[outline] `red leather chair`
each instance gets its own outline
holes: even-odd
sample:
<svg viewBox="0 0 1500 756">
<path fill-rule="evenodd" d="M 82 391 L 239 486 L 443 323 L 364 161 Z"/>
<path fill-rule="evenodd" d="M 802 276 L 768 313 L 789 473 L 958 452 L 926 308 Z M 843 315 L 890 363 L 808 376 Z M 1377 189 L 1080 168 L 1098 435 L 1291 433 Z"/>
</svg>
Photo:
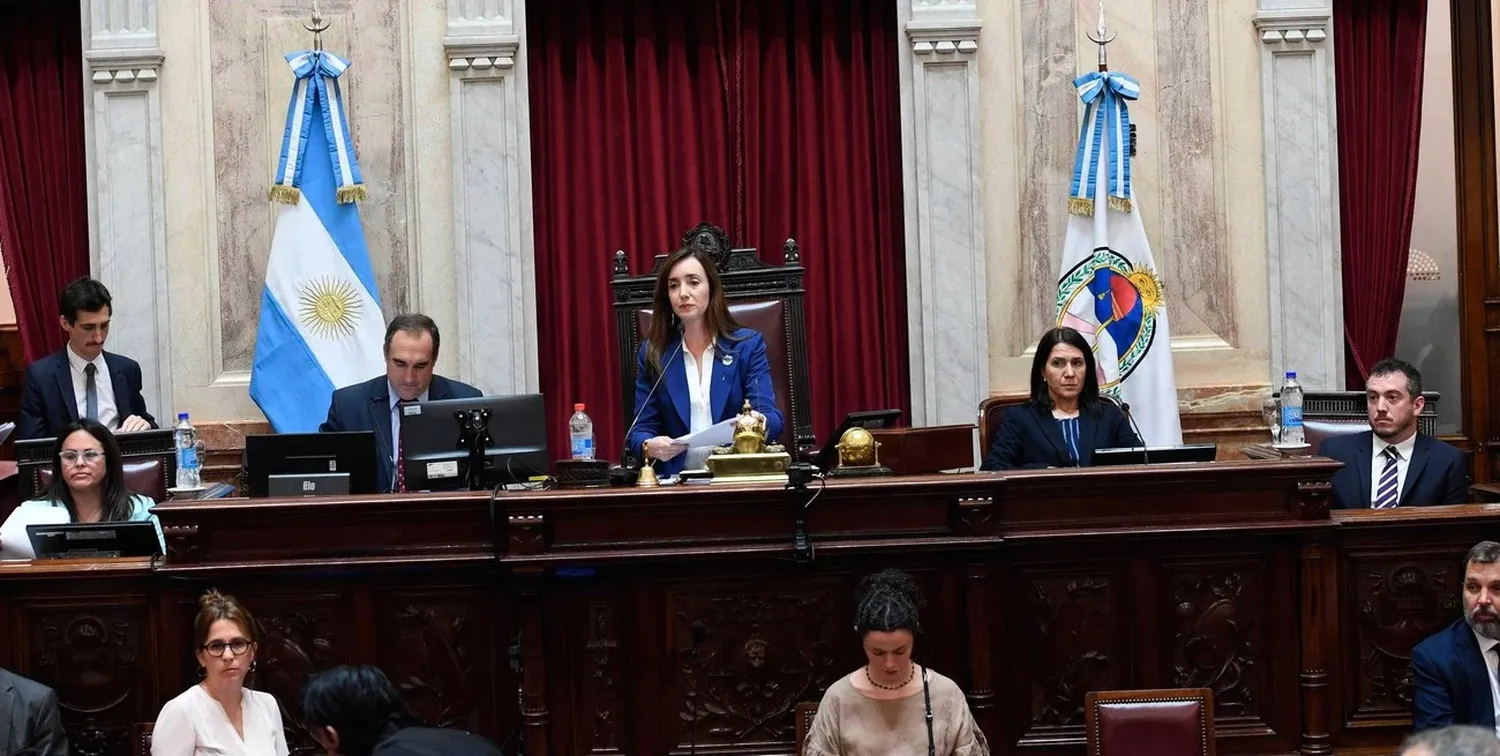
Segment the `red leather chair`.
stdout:
<svg viewBox="0 0 1500 756">
<path fill-rule="evenodd" d="M 142 457 L 123 460 L 123 468 L 126 487 L 132 492 L 146 496 L 157 502 L 165 501 L 167 497 L 166 465 L 160 457 Z M 39 492 L 45 492 L 51 481 L 51 468 L 44 468 L 37 471 Z"/>
<path fill-rule="evenodd" d="M 1178 689 L 1088 692 L 1085 701 L 1085 722 L 1088 752 L 1092 756 L 1215 756 L 1212 691 L 1207 688 L 1194 689 Z"/>
<path fill-rule="evenodd" d="M 1029 394 L 1007 394 L 988 397 L 980 402 L 978 411 L 979 455 L 982 462 L 993 442 L 993 435 L 999 428 L 1003 418 L 1003 414 L 1006 409 L 1023 404 L 1029 400 Z"/>
</svg>

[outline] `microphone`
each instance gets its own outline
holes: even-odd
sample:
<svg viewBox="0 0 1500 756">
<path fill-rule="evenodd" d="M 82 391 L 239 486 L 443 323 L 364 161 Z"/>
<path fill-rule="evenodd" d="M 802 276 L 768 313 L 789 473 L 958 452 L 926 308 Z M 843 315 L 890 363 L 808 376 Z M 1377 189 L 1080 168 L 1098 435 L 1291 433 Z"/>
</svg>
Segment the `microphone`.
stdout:
<svg viewBox="0 0 1500 756">
<path fill-rule="evenodd" d="M 692 642 L 691 654 L 695 662 L 699 659 L 700 646 L 706 638 L 707 628 L 703 620 L 695 620 L 692 624 L 690 629 Z M 698 706 L 696 700 L 696 690 L 688 695 L 692 703 L 692 716 L 690 722 L 690 756 L 695 756 L 696 748 L 696 725 L 698 717 Z"/>
<path fill-rule="evenodd" d="M 677 356 L 682 352 L 683 342 L 680 338 L 677 347 L 662 366 L 656 379 L 627 429 L 624 438 L 625 453 L 622 461 L 629 460 L 632 452 L 630 441 L 630 436 L 636 428 L 642 414 L 651 401 L 665 376 L 668 369 Z M 642 451 L 640 459 L 643 465 L 650 463 L 643 451 Z"/>
<path fill-rule="evenodd" d="M 1119 408 L 1140 442 L 1142 450 L 1143 460 L 1143 464 L 1149 465 L 1149 449 L 1143 434 L 1140 429 L 1131 411 L 1130 404 L 1117 397 L 1101 394 L 1101 396 L 1116 404 Z"/>
</svg>

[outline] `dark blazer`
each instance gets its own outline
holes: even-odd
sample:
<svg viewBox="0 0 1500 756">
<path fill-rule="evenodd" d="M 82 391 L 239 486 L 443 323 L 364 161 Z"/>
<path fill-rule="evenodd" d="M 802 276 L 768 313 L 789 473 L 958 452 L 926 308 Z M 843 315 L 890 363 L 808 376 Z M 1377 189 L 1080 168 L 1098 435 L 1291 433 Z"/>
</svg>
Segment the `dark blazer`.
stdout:
<svg viewBox="0 0 1500 756">
<path fill-rule="evenodd" d="M 1488 669 L 1474 634 L 1465 621 L 1461 618 L 1414 646 L 1411 657 L 1413 729 L 1417 732 L 1453 724 L 1476 725 L 1492 731 L 1495 726 L 1494 709 L 1488 677 Z"/>
<path fill-rule="evenodd" d="M 61 723 L 57 696 L 51 688 L 0 668 L 0 746 L 5 754 L 33 754 L 37 756 L 67 756 L 69 749 L 67 738 Z"/>
<path fill-rule="evenodd" d="M 715 346 L 710 394 L 710 403 L 714 421 L 721 422 L 739 414 L 746 399 L 766 418 L 767 438 L 774 442 L 781 435 L 784 421 L 776 402 L 764 337 L 754 329 L 742 328 L 734 333 L 731 341 L 719 340 Z M 627 433 L 628 453 L 639 458 L 644 442 L 656 436 L 680 437 L 690 432 L 691 411 L 690 396 L 681 345 L 681 338 L 679 334 L 666 344 L 662 359 L 664 376 L 653 393 L 659 375 L 648 373 L 646 366 L 646 343 L 642 344 L 638 354 L 635 385 L 635 411 L 638 418 Z M 673 475 L 681 471 L 686 453 L 656 466 L 662 475 Z"/>
<path fill-rule="evenodd" d="M 1030 402 L 1007 409 L 980 470 L 1034 469 L 1052 467 L 1090 466 L 1094 451 L 1098 449 L 1142 446 L 1141 442 L 1118 406 L 1108 401 L 1099 401 L 1092 410 L 1079 412 L 1079 461 L 1073 462 L 1058 422 L 1047 408 L 1040 407 Z"/>
<path fill-rule="evenodd" d="M 17 439 L 56 437 L 64 427 L 78 419 L 77 397 L 74 391 L 68 358 L 65 348 L 38 360 L 27 367 L 21 404 L 20 419 L 16 431 Z M 156 420 L 147 411 L 142 392 L 142 373 L 138 362 L 121 355 L 105 352 L 103 356 L 109 373 L 114 401 L 118 414 L 117 423 L 132 415 L 139 415 L 154 428 L 158 426 Z"/>
<path fill-rule="evenodd" d="M 501 756 L 501 751 L 490 741 L 480 736 L 459 730 L 422 727 L 412 727 L 402 729 L 380 740 L 372 752 L 372 756 Z"/>
<path fill-rule="evenodd" d="M 368 381 L 338 389 L 333 394 L 327 418 L 319 428 L 319 432 L 374 431 L 377 444 L 377 484 L 381 491 L 389 492 L 393 489 L 395 470 L 394 464 L 395 446 L 392 435 L 389 382 L 386 376 L 382 375 Z M 434 374 L 428 389 L 428 400 L 479 398 L 483 394 L 473 386 Z"/>
<path fill-rule="evenodd" d="M 1398 503 L 1399 507 L 1465 503 L 1467 499 L 1468 477 L 1462 454 L 1453 446 L 1429 436 L 1418 434 L 1415 439 L 1412 455 Z M 1362 433 L 1328 438 L 1320 446 L 1317 454 L 1345 463 L 1331 480 L 1334 503 L 1337 508 L 1371 508 L 1373 496 L 1371 489 L 1373 445 L 1373 432 L 1367 431 Z"/>
</svg>

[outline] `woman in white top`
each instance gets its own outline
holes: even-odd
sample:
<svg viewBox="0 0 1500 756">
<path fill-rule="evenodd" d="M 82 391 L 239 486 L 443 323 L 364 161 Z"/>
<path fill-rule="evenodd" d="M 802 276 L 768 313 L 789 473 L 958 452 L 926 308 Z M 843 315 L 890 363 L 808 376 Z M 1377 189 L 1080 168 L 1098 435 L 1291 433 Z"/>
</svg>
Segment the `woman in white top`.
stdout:
<svg viewBox="0 0 1500 756">
<path fill-rule="evenodd" d="M 270 694 L 245 688 L 245 677 L 255 669 L 256 625 L 247 611 L 233 598 L 212 590 L 199 599 L 200 610 L 195 621 L 196 655 L 203 680 L 167 703 L 160 712 L 153 731 L 152 756 L 285 756 L 289 754 L 277 701 Z"/>
</svg>

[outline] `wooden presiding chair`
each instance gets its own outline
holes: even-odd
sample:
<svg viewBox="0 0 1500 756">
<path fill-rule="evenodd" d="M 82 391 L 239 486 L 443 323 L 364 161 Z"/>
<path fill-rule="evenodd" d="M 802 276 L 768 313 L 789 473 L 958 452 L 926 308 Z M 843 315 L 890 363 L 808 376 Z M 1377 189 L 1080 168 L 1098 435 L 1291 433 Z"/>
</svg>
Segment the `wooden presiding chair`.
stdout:
<svg viewBox="0 0 1500 756">
<path fill-rule="evenodd" d="M 811 412 L 802 266 L 796 241 L 789 239 L 784 243 L 785 263 L 773 266 L 762 262 L 755 248 L 732 248 L 723 229 L 705 222 L 683 234 L 682 247 L 697 247 L 715 261 L 730 312 L 739 323 L 764 335 L 779 410 L 786 421 L 781 441 L 790 450 L 810 450 L 815 444 Z M 612 285 L 621 371 L 621 388 L 626 427 L 634 416 L 634 388 L 636 359 L 641 342 L 652 320 L 655 279 L 667 255 L 657 255 L 651 271 L 631 277 L 624 250 L 614 254 Z"/>
<path fill-rule="evenodd" d="M 1096 691 L 1087 693 L 1085 700 L 1085 722 L 1088 755 L 1093 756 L 1215 756 L 1212 690 L 1204 688 L 1120 691 Z"/>
<path fill-rule="evenodd" d="M 132 756 L 150 756 L 151 752 L 154 726 L 154 722 L 134 723 L 131 729 L 131 750 Z"/>
<path fill-rule="evenodd" d="M 993 435 L 999 428 L 1006 409 L 1026 403 L 1030 398 L 1030 394 L 1007 394 L 988 397 L 981 401 L 978 410 L 979 456 L 981 465 L 993 442 Z"/>
<path fill-rule="evenodd" d="M 819 702 L 801 702 L 796 705 L 795 711 L 796 755 L 803 756 L 805 749 L 807 735 L 811 727 L 819 706 Z"/>
</svg>

